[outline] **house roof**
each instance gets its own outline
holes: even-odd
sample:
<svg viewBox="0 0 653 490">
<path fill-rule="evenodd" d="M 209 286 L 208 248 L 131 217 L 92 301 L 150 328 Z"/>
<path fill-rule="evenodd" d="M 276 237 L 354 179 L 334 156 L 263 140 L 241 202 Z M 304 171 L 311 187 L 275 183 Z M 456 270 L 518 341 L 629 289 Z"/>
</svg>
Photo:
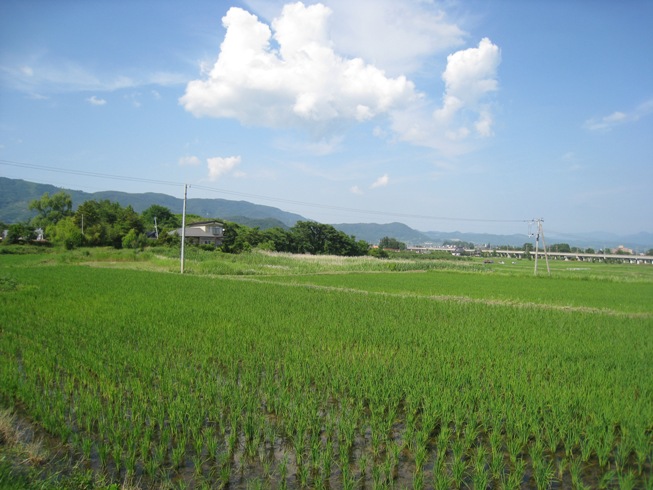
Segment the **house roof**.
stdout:
<svg viewBox="0 0 653 490">
<path fill-rule="evenodd" d="M 221 238 L 223 234 L 217 235 L 209 231 L 205 231 L 201 227 L 209 226 L 210 225 L 223 227 L 224 225 L 220 222 L 216 220 L 209 220 L 211 221 L 196 222 L 186 226 L 184 234 L 187 237 L 198 237 Z M 182 228 L 175 229 L 168 233 L 182 235 Z"/>
<path fill-rule="evenodd" d="M 193 222 L 193 223 L 187 225 L 186 228 L 197 226 L 214 225 L 218 225 L 223 226 L 225 225 L 221 222 L 216 220 L 210 220 L 208 221 Z"/>
</svg>

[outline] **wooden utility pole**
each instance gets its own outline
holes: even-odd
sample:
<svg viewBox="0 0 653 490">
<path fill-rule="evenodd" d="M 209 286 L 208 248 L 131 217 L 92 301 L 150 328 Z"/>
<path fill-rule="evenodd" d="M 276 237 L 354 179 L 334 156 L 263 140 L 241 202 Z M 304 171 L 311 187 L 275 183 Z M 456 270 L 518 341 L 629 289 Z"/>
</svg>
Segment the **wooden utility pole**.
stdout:
<svg viewBox="0 0 653 490">
<path fill-rule="evenodd" d="M 187 190 L 188 186 L 189 185 L 185 184 L 184 189 L 184 199 L 183 203 L 182 222 L 181 245 L 181 255 L 180 259 L 181 265 L 181 274 L 185 273 L 184 272 L 184 258 L 185 236 L 185 230 L 186 212 Z"/>
<path fill-rule="evenodd" d="M 535 258 L 534 275 L 537 275 L 538 260 L 539 252 L 539 241 L 541 235 L 543 245 L 543 249 L 547 268 L 548 275 L 550 275 L 550 271 L 547 252 L 546 247 L 542 223 L 543 223 L 543 219 L 540 218 L 532 221 L 537 224 Z"/>
</svg>

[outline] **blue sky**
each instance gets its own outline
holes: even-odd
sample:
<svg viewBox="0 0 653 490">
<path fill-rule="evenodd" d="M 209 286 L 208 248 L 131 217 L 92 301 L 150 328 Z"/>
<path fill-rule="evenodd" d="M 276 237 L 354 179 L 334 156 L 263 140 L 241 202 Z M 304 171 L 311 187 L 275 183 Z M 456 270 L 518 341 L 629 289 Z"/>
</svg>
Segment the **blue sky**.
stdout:
<svg viewBox="0 0 653 490">
<path fill-rule="evenodd" d="M 420 230 L 527 233 L 526 219 L 543 218 L 546 231 L 570 234 L 601 230 L 622 234 L 653 230 L 653 1 L 527 1 L 325 0 L 321 3 L 288 3 L 274 0 L 222 1 L 3 0 L 0 4 L 0 175 L 89 191 L 161 192 L 182 197 L 184 183 L 190 184 L 189 197 L 227 198 L 274 206 L 326 223 L 399 221 Z"/>
</svg>

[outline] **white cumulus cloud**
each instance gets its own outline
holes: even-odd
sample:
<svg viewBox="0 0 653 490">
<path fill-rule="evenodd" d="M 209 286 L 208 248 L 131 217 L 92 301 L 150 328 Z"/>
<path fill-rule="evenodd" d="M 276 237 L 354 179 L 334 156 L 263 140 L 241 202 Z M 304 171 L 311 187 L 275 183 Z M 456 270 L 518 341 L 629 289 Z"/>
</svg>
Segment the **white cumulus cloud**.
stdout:
<svg viewBox="0 0 653 490">
<path fill-rule="evenodd" d="M 203 77 L 189 82 L 179 103 L 197 117 L 232 118 L 244 124 L 274 128 L 300 128 L 319 140 L 331 139 L 352 124 L 375 120 L 374 135 L 436 149 L 446 154 L 462 153 L 471 149 L 477 139 L 493 136 L 494 122 L 491 95 L 499 89 L 497 72 L 501 59 L 500 48 L 485 37 L 476 46 L 455 51 L 446 58 L 446 68 L 440 73 L 442 82 L 441 99 L 420 91 L 404 74 L 418 72 L 421 80 L 433 79 L 429 93 L 437 92 L 437 73 L 427 74 L 425 61 L 433 66 L 434 56 L 461 45 L 467 35 L 433 3 L 407 0 L 328 0 L 308 6 L 300 2 L 280 6 L 283 0 L 246 0 L 245 3 L 271 20 L 266 21 L 241 8 L 231 7 L 222 20 L 226 32 L 215 64 L 202 69 Z"/>
<path fill-rule="evenodd" d="M 421 70 L 426 59 L 435 54 L 445 53 L 462 44 L 466 33 L 448 17 L 439 5 L 431 1 L 399 0 L 322 0 L 322 3 L 332 10 L 329 32 L 330 40 L 335 50 L 345 56 L 353 58 L 359 57 L 392 75 L 405 75 Z M 281 8 L 284 0 L 244 0 L 246 4 L 254 11 L 269 19 L 273 19 Z"/>
<path fill-rule="evenodd" d="M 471 48 L 453 53 L 447 57 L 447 65 L 442 77 L 445 83 L 445 93 L 443 97 L 443 106 L 435 112 L 435 117 L 444 121 L 449 121 L 461 111 L 467 109 L 480 113 L 478 130 L 480 134 L 487 135 L 492 118 L 486 108 L 478 105 L 485 95 L 498 90 L 497 71 L 500 60 L 500 50 L 487 38 L 483 38 L 477 48 Z"/>
<path fill-rule="evenodd" d="M 299 2 L 284 6 L 280 16 L 274 19 L 270 26 L 262 22 L 254 15 L 240 8 L 232 7 L 222 19 L 226 32 L 219 56 L 207 79 L 190 81 L 179 102 L 194 115 L 238 119 L 241 123 L 271 127 L 303 127 L 320 134 L 331 124 L 365 121 L 390 111 L 416 97 L 414 85 L 404 77 L 388 78 L 383 71 L 359 58 L 345 58 L 335 52 L 328 35 L 331 10 L 321 4 L 307 6 Z"/>
<path fill-rule="evenodd" d="M 221 176 L 230 172 L 241 163 L 241 156 L 232 156 L 230 157 L 213 157 L 207 159 L 208 172 L 209 172 L 208 176 L 209 180 L 214 181 L 218 179 Z"/>
<path fill-rule="evenodd" d="M 371 189 L 387 186 L 389 182 L 389 177 L 386 173 L 384 175 L 378 178 L 371 184 L 370 188 L 373 188 Z"/>
<path fill-rule="evenodd" d="M 441 106 L 433 110 L 427 100 L 420 105 L 414 104 L 405 110 L 392 112 L 392 126 L 401 139 L 415 144 L 437 148 L 446 153 L 454 153 L 465 151 L 466 147 L 462 143 L 473 135 L 484 137 L 491 136 L 493 124 L 492 107 L 488 100 L 489 95 L 498 90 L 497 70 L 501 60 L 500 48 L 487 38 L 483 38 L 476 47 L 458 51 L 447 56 L 447 65 L 442 75 L 445 86 Z"/>
</svg>

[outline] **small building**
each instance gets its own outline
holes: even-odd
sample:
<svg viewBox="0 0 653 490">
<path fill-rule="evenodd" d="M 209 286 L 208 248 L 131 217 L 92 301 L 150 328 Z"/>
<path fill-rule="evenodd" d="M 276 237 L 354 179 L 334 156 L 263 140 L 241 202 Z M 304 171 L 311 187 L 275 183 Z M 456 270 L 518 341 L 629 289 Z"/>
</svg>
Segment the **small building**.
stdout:
<svg viewBox="0 0 653 490">
<path fill-rule="evenodd" d="M 613 254 L 620 254 L 633 255 L 634 253 L 633 249 L 627 248 L 623 245 L 619 245 L 618 247 L 611 250 L 612 255 Z"/>
<path fill-rule="evenodd" d="M 184 234 L 187 243 L 199 245 L 210 245 L 217 247 L 221 245 L 224 237 L 224 227 L 223 223 L 213 220 L 211 221 L 197 222 L 186 226 Z M 179 228 L 168 233 L 173 234 L 182 235 L 182 229 Z"/>
</svg>

